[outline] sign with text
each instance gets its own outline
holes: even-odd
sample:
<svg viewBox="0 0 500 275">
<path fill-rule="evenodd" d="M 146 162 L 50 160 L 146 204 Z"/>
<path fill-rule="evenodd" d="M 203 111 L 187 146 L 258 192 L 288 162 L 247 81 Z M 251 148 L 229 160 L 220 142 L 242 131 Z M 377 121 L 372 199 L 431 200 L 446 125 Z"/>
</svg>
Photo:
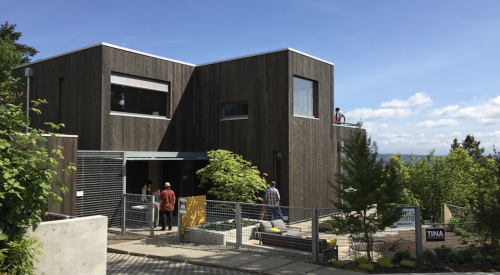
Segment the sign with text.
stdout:
<svg viewBox="0 0 500 275">
<path fill-rule="evenodd" d="M 426 228 L 425 230 L 426 242 L 445 242 L 445 229 L 443 228 Z"/>
<path fill-rule="evenodd" d="M 400 218 L 399 221 L 395 222 L 394 225 L 396 227 L 414 227 L 415 225 L 415 210 L 412 208 L 404 208 L 406 209 L 402 209 L 402 213 Z"/>
</svg>

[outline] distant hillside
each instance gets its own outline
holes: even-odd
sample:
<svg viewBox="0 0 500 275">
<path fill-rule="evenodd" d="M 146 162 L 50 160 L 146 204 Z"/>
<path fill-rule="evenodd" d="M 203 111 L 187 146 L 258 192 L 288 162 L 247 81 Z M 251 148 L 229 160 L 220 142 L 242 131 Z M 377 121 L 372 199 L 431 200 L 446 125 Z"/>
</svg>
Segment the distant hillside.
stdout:
<svg viewBox="0 0 500 275">
<path fill-rule="evenodd" d="M 393 154 L 380 154 L 379 152 L 378 157 L 379 159 L 382 158 L 384 162 L 384 164 L 388 164 L 390 160 L 390 156 Z M 402 157 L 404 162 L 408 163 L 410 160 L 410 154 L 403 154 Z M 414 155 L 416 161 L 417 160 L 421 157 L 426 155 Z"/>
</svg>

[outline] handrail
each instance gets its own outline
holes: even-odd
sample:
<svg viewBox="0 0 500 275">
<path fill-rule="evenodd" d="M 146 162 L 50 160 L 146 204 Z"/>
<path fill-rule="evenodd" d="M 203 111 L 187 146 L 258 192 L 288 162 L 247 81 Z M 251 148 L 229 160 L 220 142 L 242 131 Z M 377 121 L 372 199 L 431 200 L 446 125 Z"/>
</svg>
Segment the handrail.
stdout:
<svg viewBox="0 0 500 275">
<path fill-rule="evenodd" d="M 337 126 L 342 126 L 342 124 L 345 126 L 357 126 L 357 124 L 350 123 L 344 122 L 336 122 L 332 125 Z"/>
</svg>

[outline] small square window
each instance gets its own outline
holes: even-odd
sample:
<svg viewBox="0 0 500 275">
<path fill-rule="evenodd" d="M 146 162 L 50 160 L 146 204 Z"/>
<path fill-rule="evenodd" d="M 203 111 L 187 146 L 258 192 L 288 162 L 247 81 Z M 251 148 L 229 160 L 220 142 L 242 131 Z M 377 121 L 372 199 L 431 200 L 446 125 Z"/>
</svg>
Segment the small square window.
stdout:
<svg viewBox="0 0 500 275">
<path fill-rule="evenodd" d="M 235 103 L 226 103 L 222 105 L 222 119 L 243 119 L 248 118 L 248 102 L 237 102 Z"/>
<path fill-rule="evenodd" d="M 314 117 L 318 117 L 317 110 L 317 83 L 313 81 L 297 77 L 293 77 L 293 114 L 296 116 Z"/>
</svg>

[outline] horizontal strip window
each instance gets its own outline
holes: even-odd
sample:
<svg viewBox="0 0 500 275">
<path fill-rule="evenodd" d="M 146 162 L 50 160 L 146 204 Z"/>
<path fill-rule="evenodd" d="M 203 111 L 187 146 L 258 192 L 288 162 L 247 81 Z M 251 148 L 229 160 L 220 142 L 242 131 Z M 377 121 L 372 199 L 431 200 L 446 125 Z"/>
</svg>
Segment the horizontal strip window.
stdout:
<svg viewBox="0 0 500 275">
<path fill-rule="evenodd" d="M 110 112 L 110 115 L 123 116 L 133 117 L 148 118 L 154 119 L 169 120 L 168 118 L 154 115 L 147 115 L 131 113 L 117 112 L 112 112 L 114 111 Z"/>
<path fill-rule="evenodd" d="M 111 72 L 111 83 L 116 84 L 133 87 L 150 90 L 160 91 L 165 92 L 169 92 L 169 86 L 168 82 L 150 79 L 134 76 Z"/>
<path fill-rule="evenodd" d="M 222 104 L 222 120 L 246 119 L 248 118 L 248 102 L 236 102 L 234 103 L 228 103 Z"/>
<path fill-rule="evenodd" d="M 165 92 L 150 90 L 114 84 L 111 84 L 111 98 L 110 96 L 111 111 L 146 115 L 168 117 L 169 112 L 168 111 L 170 96 L 170 94 Z"/>
</svg>

